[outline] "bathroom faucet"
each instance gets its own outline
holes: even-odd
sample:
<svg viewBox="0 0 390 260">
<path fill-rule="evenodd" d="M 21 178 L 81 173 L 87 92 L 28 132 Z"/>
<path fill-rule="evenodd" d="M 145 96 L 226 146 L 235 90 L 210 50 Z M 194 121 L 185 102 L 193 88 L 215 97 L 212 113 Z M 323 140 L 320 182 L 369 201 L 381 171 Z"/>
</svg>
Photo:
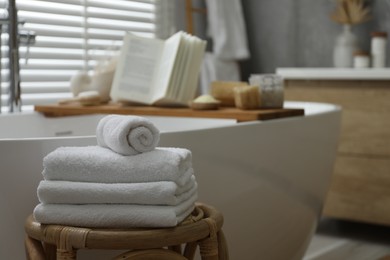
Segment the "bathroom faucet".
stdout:
<svg viewBox="0 0 390 260">
<path fill-rule="evenodd" d="M 20 78 L 19 55 L 19 44 L 25 44 L 29 45 L 35 43 L 35 34 L 29 32 L 20 34 L 18 31 L 18 27 L 21 22 L 18 21 L 16 4 L 15 0 L 9 0 L 7 9 L 8 13 L 8 17 L 0 19 L 0 35 L 1 33 L 1 26 L 4 24 L 8 24 L 8 32 L 9 38 L 8 42 L 9 74 L 10 75 L 9 82 L 9 98 L 8 100 L 9 112 L 21 112 L 21 97 Z M 1 107 L 1 91 L 0 93 L 0 109 Z M 0 72 L 1 70 L 1 63 L 0 65 Z M 1 108 L 0 111 L 1 114 Z"/>
<path fill-rule="evenodd" d="M 17 12 L 15 0 L 8 0 L 8 15 L 9 23 L 8 27 L 9 41 L 8 43 L 9 47 L 9 64 L 10 76 L 9 99 L 9 112 L 21 111 L 21 104 L 20 81 L 19 55 L 18 31 Z"/>
</svg>

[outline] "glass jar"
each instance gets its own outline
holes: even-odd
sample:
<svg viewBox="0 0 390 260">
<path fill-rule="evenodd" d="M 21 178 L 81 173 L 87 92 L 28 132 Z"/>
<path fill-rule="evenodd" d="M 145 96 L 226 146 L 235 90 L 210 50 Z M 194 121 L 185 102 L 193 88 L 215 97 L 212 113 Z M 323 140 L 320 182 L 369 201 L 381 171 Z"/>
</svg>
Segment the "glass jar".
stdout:
<svg viewBox="0 0 390 260">
<path fill-rule="evenodd" d="M 361 50 L 359 50 L 354 52 L 354 64 L 353 62 L 354 68 L 366 68 L 370 67 L 370 56 L 368 52 Z"/>
<path fill-rule="evenodd" d="M 284 84 L 283 79 L 280 75 L 274 74 L 252 74 L 249 79 L 250 86 L 258 86 L 260 93 L 260 103 L 262 108 L 282 108 L 284 100 Z"/>
</svg>

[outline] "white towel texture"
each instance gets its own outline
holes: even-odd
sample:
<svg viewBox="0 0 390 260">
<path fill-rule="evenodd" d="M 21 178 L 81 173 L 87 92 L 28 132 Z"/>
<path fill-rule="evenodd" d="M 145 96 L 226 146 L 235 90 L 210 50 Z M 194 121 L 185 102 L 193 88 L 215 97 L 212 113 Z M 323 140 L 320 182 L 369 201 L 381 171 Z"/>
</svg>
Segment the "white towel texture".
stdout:
<svg viewBox="0 0 390 260">
<path fill-rule="evenodd" d="M 249 58 L 250 55 L 247 40 L 246 29 L 243 14 L 242 5 L 240 0 L 206 0 L 208 24 L 208 32 L 213 41 L 213 51 L 217 57 L 223 60 L 240 60 Z"/>
<path fill-rule="evenodd" d="M 124 156 L 102 147 L 98 146 L 88 146 L 84 147 L 61 147 L 48 154 L 43 160 L 43 164 L 44 168 L 42 174 L 46 180 L 61 180 L 79 182 L 118 183 L 169 181 L 173 181 L 182 186 L 190 179 L 193 174 L 192 163 L 192 156 L 190 150 L 179 148 L 156 148 L 152 151 L 131 156 Z"/>
<path fill-rule="evenodd" d="M 145 118 L 133 116 L 123 116 L 111 115 L 103 118 L 99 123 L 96 130 L 98 146 L 73 147 L 60 147 L 43 158 L 43 173 L 44 180 L 40 182 L 37 191 L 38 198 L 40 202 L 34 210 L 34 216 L 37 221 L 44 224 L 53 224 L 88 227 L 110 228 L 157 227 L 170 227 L 175 226 L 189 215 L 194 208 L 197 197 L 197 184 L 192 166 L 192 154 L 188 149 L 176 148 L 156 147 L 159 140 L 159 130 Z"/>
<path fill-rule="evenodd" d="M 37 190 L 39 201 L 45 204 L 134 204 L 157 205 L 177 205 L 193 196 L 197 193 L 197 183 L 193 175 L 190 180 L 182 186 L 178 186 L 175 182 L 168 181 L 137 183 L 96 183 L 80 182 L 58 181 L 41 181 Z"/>
<path fill-rule="evenodd" d="M 100 120 L 97 126 L 96 133 L 97 141 L 100 146 L 108 148 L 122 155 L 133 155 L 145 152 L 151 151 L 158 145 L 159 139 L 159 130 L 155 127 L 153 123 L 144 117 L 134 116 L 110 115 Z"/>
<path fill-rule="evenodd" d="M 204 56 L 202 65 L 201 69 L 200 82 L 200 90 L 201 94 L 208 94 L 211 92 L 210 87 L 211 82 L 216 81 L 241 81 L 240 68 L 238 62 L 234 60 L 223 60 L 218 58 L 214 53 L 206 52 Z"/>
<path fill-rule="evenodd" d="M 206 3 L 207 8 L 208 34 L 212 40 L 213 53 L 206 53 L 203 60 L 200 78 L 200 90 L 201 94 L 208 94 L 210 91 L 210 83 L 213 81 L 241 81 L 241 76 L 240 67 L 238 61 L 248 59 L 250 56 L 242 7 L 241 0 L 207 0 Z"/>
<path fill-rule="evenodd" d="M 197 195 L 194 196 L 175 206 L 138 205 L 128 204 L 84 204 L 79 205 L 71 204 L 38 204 L 34 210 L 34 218 L 39 222 L 45 224 L 55 224 L 88 227 L 115 228 L 150 227 L 170 227 L 175 226 L 187 217 L 193 211 Z"/>
</svg>

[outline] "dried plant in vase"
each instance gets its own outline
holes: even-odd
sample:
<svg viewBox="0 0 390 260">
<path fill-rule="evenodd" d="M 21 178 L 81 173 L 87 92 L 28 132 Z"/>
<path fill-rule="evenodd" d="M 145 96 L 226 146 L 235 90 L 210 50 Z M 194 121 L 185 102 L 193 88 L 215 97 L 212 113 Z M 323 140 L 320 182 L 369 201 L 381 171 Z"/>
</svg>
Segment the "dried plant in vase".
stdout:
<svg viewBox="0 0 390 260">
<path fill-rule="evenodd" d="M 352 25 L 359 24 L 365 22 L 370 19 L 370 9 L 366 5 L 364 0 L 338 0 L 338 4 L 335 10 L 331 15 L 331 19 L 336 22 L 342 24 L 347 24 Z"/>
<path fill-rule="evenodd" d="M 337 6 L 335 10 L 331 15 L 332 20 L 343 25 L 343 30 L 341 34 L 337 37 L 336 42 L 334 48 L 333 59 L 335 67 L 352 67 L 353 61 L 353 54 L 358 48 L 358 42 L 356 37 L 352 31 L 352 25 L 359 24 L 365 22 L 370 19 L 370 11 L 365 2 L 365 0 L 337 0 Z"/>
</svg>

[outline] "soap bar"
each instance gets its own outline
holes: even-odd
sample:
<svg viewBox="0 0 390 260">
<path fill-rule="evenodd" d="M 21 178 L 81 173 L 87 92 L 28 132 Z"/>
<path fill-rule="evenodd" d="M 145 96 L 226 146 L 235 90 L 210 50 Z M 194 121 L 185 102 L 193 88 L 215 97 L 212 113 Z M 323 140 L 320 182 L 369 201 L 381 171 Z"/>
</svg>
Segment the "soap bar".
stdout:
<svg viewBox="0 0 390 260">
<path fill-rule="evenodd" d="M 248 83 L 246 82 L 223 81 L 222 81 L 215 81 L 211 83 L 211 95 L 215 98 L 220 101 L 222 106 L 235 106 L 234 94 L 233 90 L 235 87 L 239 87 L 248 86 Z"/>
<path fill-rule="evenodd" d="M 261 101 L 259 87 L 257 86 L 243 86 L 245 87 L 240 87 L 234 88 L 234 92 L 235 104 L 236 107 L 242 109 L 259 109 L 261 106 Z"/>
</svg>

